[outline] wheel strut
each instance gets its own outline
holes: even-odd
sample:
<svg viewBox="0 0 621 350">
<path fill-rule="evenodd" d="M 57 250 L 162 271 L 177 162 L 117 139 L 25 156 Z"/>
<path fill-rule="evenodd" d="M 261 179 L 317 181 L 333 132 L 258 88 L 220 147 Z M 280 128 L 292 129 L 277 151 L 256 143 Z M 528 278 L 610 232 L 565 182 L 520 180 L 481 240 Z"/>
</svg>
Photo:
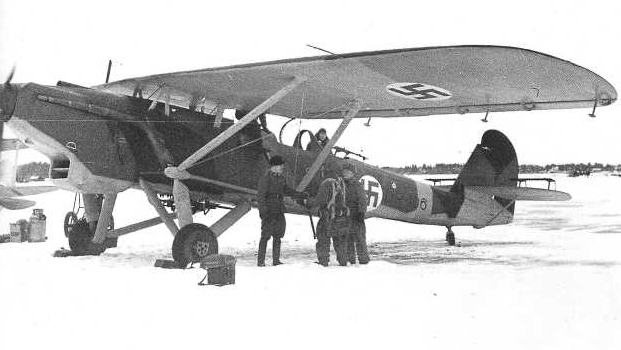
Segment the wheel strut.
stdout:
<svg viewBox="0 0 621 350">
<path fill-rule="evenodd" d="M 446 240 L 449 246 L 455 246 L 455 235 L 451 227 L 447 227 Z"/>
</svg>

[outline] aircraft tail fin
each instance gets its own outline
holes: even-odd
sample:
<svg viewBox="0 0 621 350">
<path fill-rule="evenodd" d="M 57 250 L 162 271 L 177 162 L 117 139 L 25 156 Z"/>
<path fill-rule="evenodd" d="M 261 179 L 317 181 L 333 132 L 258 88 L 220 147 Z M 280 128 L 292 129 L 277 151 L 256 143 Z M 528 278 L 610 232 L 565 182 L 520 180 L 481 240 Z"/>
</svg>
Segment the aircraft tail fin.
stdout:
<svg viewBox="0 0 621 350">
<path fill-rule="evenodd" d="M 507 137 L 502 133 L 496 130 L 487 130 L 482 137 L 481 143 L 476 146 L 467 162 L 458 177 L 453 187 L 462 186 L 517 186 L 518 171 L 519 169 L 517 157 L 513 146 Z"/>
<path fill-rule="evenodd" d="M 471 220 L 476 223 L 474 227 L 483 227 L 491 225 L 505 224 L 512 221 L 515 209 L 515 201 L 521 200 L 544 201 L 560 201 L 572 199 L 570 195 L 564 192 L 550 190 L 541 188 L 519 187 L 518 183 L 528 180 L 538 180 L 531 178 L 522 180 L 518 178 L 519 165 L 514 148 L 509 139 L 502 133 L 496 130 L 488 130 L 483 135 L 480 143 L 476 146 L 450 190 L 461 197 L 463 204 L 455 215 Z"/>
<path fill-rule="evenodd" d="M 516 152 L 511 142 L 502 132 L 495 130 L 488 130 L 483 135 L 480 143 L 476 146 L 451 189 L 451 192 L 460 193 L 464 193 L 464 186 L 489 187 L 516 188 L 519 168 Z M 513 216 L 515 203 L 510 203 L 515 199 L 498 196 L 496 193 L 494 199 L 502 206 Z"/>
</svg>

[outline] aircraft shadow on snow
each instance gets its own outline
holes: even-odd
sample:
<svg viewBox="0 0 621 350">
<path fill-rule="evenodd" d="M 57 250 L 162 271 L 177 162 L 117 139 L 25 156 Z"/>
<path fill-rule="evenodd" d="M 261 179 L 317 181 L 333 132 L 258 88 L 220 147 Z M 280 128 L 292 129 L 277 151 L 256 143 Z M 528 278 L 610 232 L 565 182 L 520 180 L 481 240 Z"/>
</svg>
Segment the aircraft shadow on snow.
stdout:
<svg viewBox="0 0 621 350">
<path fill-rule="evenodd" d="M 527 241 L 490 242 L 484 241 L 461 241 L 457 247 L 448 247 L 443 240 L 433 241 L 422 241 L 409 240 L 405 241 L 369 243 L 368 248 L 372 261 L 384 261 L 395 264 L 404 265 L 417 265 L 463 263 L 498 265 L 521 267 L 583 266 L 606 267 L 618 266 L 618 262 L 590 260 L 554 259 L 554 257 L 545 258 L 534 256 L 526 252 L 508 252 L 503 250 L 507 249 L 528 247 L 537 248 L 538 243 Z M 316 261 L 315 251 L 310 247 L 292 247 L 283 250 L 283 259 L 289 262 Z M 254 249 L 241 249 L 231 253 L 236 256 L 240 265 L 245 266 L 253 266 L 256 261 L 256 253 Z M 331 250 L 331 264 L 336 265 L 334 250 Z"/>
<path fill-rule="evenodd" d="M 382 261 L 400 265 L 427 265 L 465 263 L 526 268 L 566 266 L 611 267 L 621 265 L 617 262 L 601 260 L 588 260 L 547 257 L 539 257 L 524 251 L 514 253 L 511 249 L 537 249 L 540 244 L 530 241 L 514 241 L 496 242 L 463 240 L 455 247 L 448 247 L 443 240 L 427 241 L 406 240 L 395 242 L 375 242 L 368 245 L 369 253 L 372 261 Z M 110 262 L 112 266 L 126 264 L 136 267 L 145 267 L 152 266 L 155 260 L 161 258 L 170 258 L 168 250 L 156 248 L 151 249 L 147 248 L 140 251 L 126 251 L 114 249 L 107 251 L 100 257 L 82 257 L 70 258 L 79 260 L 100 259 Z M 282 254 L 284 261 L 291 264 L 302 262 L 312 263 L 317 260 L 314 248 L 310 246 L 300 246 L 292 242 L 284 247 Z M 250 243 L 247 248 L 227 249 L 221 253 L 234 255 L 237 259 L 239 266 L 254 266 L 256 262 L 256 247 Z M 331 250 L 331 265 L 336 265 L 334 250 Z M 270 251 L 268 247 L 268 259 Z"/>
</svg>

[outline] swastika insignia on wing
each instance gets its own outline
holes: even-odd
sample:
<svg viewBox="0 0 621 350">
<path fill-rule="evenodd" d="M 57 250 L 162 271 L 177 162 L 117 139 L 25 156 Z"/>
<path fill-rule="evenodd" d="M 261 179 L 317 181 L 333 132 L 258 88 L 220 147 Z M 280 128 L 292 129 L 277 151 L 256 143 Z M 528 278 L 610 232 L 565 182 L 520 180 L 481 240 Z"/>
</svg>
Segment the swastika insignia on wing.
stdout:
<svg viewBox="0 0 621 350">
<path fill-rule="evenodd" d="M 395 96 L 411 99 L 420 100 L 444 100 L 452 97 L 452 94 L 447 90 L 431 85 L 419 83 L 395 83 L 387 86 L 386 88 L 389 93 Z"/>
</svg>

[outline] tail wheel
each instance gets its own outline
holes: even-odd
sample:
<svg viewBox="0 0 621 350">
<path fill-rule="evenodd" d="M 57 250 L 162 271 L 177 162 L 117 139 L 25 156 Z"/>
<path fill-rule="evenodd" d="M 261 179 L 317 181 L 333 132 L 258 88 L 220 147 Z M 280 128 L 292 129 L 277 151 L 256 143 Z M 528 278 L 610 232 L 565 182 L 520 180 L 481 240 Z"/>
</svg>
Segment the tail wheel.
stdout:
<svg viewBox="0 0 621 350">
<path fill-rule="evenodd" d="M 106 246 L 102 244 L 97 244 L 92 242 L 94 234 L 91 230 L 85 218 L 79 220 L 73 225 L 71 230 L 68 235 L 69 247 L 74 254 L 79 256 L 84 255 L 99 255 L 105 251 Z"/>
<path fill-rule="evenodd" d="M 65 215 L 64 222 L 64 232 L 66 237 L 68 238 L 75 225 L 78 221 L 78 219 L 77 214 L 71 211 Z"/>
<path fill-rule="evenodd" d="M 179 230 L 173 241 L 172 250 L 173 259 L 180 266 L 184 268 L 189 264 L 200 262 L 204 257 L 218 253 L 218 244 L 216 236 L 210 228 L 204 225 L 194 223 L 185 226 Z"/>
</svg>

